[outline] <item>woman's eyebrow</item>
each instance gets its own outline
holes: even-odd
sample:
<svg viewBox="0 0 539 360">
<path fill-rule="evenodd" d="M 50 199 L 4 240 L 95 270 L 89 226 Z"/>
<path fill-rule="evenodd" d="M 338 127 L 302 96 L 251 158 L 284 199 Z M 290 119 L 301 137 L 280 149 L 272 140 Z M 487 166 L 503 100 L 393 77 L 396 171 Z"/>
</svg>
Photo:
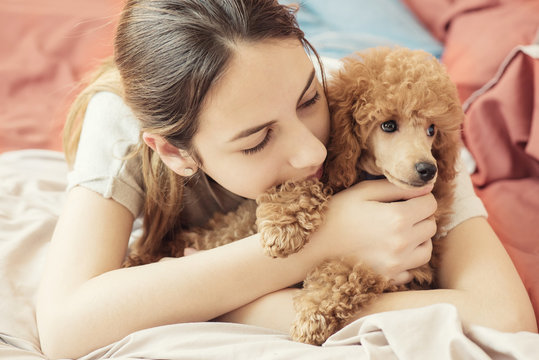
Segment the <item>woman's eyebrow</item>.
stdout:
<svg viewBox="0 0 539 360">
<path fill-rule="evenodd" d="M 247 129 L 243 130 L 230 139 L 228 142 L 232 142 L 238 140 L 238 139 L 246 137 L 256 133 L 267 127 L 272 125 L 278 121 L 276 120 L 272 120 L 263 124 Z"/>
<path fill-rule="evenodd" d="M 228 142 L 232 142 L 245 137 L 249 136 L 258 132 L 265 128 L 265 127 L 273 125 L 277 120 L 272 120 L 263 124 L 250 128 L 243 130 L 231 138 Z M 307 82 L 299 97 L 297 103 L 298 107 L 304 95 L 310 87 L 313 81 L 315 74 L 315 70 L 313 69 L 310 74 Z"/>
</svg>

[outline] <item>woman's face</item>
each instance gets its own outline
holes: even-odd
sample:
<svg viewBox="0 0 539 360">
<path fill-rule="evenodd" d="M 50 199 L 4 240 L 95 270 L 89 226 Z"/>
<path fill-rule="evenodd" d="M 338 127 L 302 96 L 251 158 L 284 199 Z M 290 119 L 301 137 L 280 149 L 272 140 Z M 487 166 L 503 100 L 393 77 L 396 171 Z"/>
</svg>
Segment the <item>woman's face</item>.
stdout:
<svg viewBox="0 0 539 360">
<path fill-rule="evenodd" d="M 322 166 L 326 156 L 326 145 L 329 133 L 329 111 L 323 88 L 315 75 L 313 65 L 299 41 L 295 40 L 282 40 L 239 45 L 227 70 L 209 93 L 200 115 L 200 128 L 194 139 L 194 145 L 202 162 L 202 170 L 227 190 L 247 198 L 255 198 L 264 191 L 287 180 L 297 180 L 315 176 L 320 177 Z"/>
</svg>

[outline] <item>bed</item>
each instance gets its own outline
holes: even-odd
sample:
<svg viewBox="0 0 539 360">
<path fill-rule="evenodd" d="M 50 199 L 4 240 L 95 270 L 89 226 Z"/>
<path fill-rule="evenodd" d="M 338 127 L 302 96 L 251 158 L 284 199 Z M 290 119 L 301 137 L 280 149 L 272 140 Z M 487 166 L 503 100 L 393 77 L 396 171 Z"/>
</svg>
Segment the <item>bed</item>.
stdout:
<svg viewBox="0 0 539 360">
<path fill-rule="evenodd" d="M 379 45 L 400 45 L 430 51 L 443 62 L 457 85 L 466 114 L 463 138 L 469 151 L 467 161 L 475 188 L 489 212 L 489 221 L 504 244 L 525 284 L 538 317 L 539 314 L 539 185 L 539 2 L 528 0 L 377 0 L 306 0 L 297 16 L 309 39 L 324 57 L 339 58 L 359 49 Z M 0 178 L 0 359 L 45 359 L 40 350 L 35 317 L 35 296 L 48 245 L 65 196 L 67 168 L 61 152 L 61 130 L 67 106 L 77 91 L 77 82 L 104 57 L 112 53 L 111 43 L 117 16 L 122 6 L 122 0 L 97 0 L 87 2 L 24 0 L 3 0 L 0 6 Z M 422 308 L 376 314 L 359 319 L 334 335 L 321 348 L 292 342 L 286 334 L 258 327 L 213 322 L 169 325 L 136 332 L 117 342 L 86 355 L 82 359 L 447 359 L 457 358 L 486 359 L 536 359 L 539 353 L 539 335 L 525 332 L 511 334 L 477 326 L 463 327 L 454 307 L 445 303 Z"/>
</svg>

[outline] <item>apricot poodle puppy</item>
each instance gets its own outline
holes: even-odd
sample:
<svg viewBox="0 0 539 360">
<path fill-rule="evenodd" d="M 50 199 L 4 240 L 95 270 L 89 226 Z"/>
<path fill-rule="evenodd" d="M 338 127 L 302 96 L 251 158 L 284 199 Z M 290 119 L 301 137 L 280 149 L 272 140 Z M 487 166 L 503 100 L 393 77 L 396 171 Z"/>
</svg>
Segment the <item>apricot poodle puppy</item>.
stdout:
<svg viewBox="0 0 539 360">
<path fill-rule="evenodd" d="M 361 264 L 351 266 L 340 259 L 328 259 L 309 273 L 295 301 L 296 317 L 290 334 L 294 340 L 320 345 L 377 296 L 387 291 L 436 287 L 435 270 L 440 260 L 443 236 L 450 214 L 453 200 L 455 169 L 460 147 L 460 128 L 463 116 L 456 89 L 441 64 L 429 53 L 401 48 L 375 48 L 344 59 L 342 68 L 332 76 L 328 89 L 328 98 L 332 120 L 328 156 L 322 181 L 308 180 L 296 183 L 289 182 L 268 191 L 257 199 L 257 206 L 249 200 L 235 212 L 217 216 L 204 228 L 181 232 L 179 243 L 155 244 L 140 244 L 128 261 L 127 265 L 155 261 L 162 256 L 182 256 L 184 246 L 207 249 L 259 232 L 264 250 L 271 257 L 283 257 L 301 250 L 311 234 L 323 223 L 326 205 L 332 194 L 371 177 L 384 177 L 394 184 L 404 188 L 422 187 L 434 183 L 433 193 L 439 203 L 436 214 L 437 232 L 433 239 L 433 255 L 430 263 L 412 271 L 415 279 L 406 286 L 392 286 L 388 281 Z M 143 253 L 155 255 L 143 257 Z"/>
</svg>

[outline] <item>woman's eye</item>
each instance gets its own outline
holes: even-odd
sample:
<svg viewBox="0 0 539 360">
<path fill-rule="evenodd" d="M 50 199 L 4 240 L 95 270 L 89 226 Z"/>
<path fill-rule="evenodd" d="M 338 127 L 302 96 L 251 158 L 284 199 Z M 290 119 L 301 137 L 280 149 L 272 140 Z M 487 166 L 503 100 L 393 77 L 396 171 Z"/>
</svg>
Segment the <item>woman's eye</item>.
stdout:
<svg viewBox="0 0 539 360">
<path fill-rule="evenodd" d="M 429 128 L 427 130 L 427 135 L 430 137 L 434 136 L 436 131 L 435 126 L 434 124 L 431 124 Z"/>
<path fill-rule="evenodd" d="M 269 128 L 266 133 L 265 137 L 264 138 L 260 143 L 255 146 L 251 148 L 242 150 L 242 153 L 246 155 L 251 155 L 256 153 L 262 150 L 267 145 L 270 140 L 272 136 L 272 132 L 273 132 L 271 128 Z"/>
<path fill-rule="evenodd" d="M 320 99 L 320 95 L 318 91 L 317 91 L 313 97 L 302 104 L 298 107 L 301 109 L 309 107 L 313 105 Z"/>
<path fill-rule="evenodd" d="M 389 120 L 384 122 L 381 125 L 381 129 L 385 132 L 392 133 L 390 132 L 394 132 L 399 129 L 395 120 Z"/>
</svg>

